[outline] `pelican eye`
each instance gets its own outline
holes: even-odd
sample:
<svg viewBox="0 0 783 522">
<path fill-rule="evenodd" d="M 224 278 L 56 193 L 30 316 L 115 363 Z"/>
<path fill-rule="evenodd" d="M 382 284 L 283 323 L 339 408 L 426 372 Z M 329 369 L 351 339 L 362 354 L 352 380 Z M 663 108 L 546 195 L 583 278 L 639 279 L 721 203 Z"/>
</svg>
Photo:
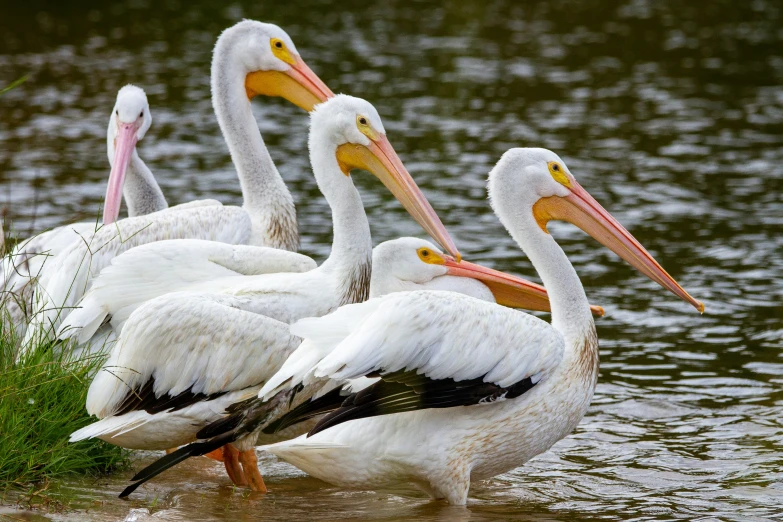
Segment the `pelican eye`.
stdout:
<svg viewBox="0 0 783 522">
<path fill-rule="evenodd" d="M 119 112 L 117 108 L 115 111 L 115 115 L 118 116 L 119 114 Z"/>
<path fill-rule="evenodd" d="M 378 134 L 372 127 L 367 117 L 362 115 L 357 115 L 356 119 L 356 123 L 359 131 L 370 139 L 374 141 L 379 138 Z"/>
<path fill-rule="evenodd" d="M 551 175 L 555 181 L 566 187 L 571 188 L 572 184 L 568 176 L 566 175 L 564 167 L 557 161 L 549 161 L 548 164 L 548 168 Z"/>
<path fill-rule="evenodd" d="M 279 59 L 291 65 L 295 64 L 296 60 L 292 54 L 290 53 L 285 44 L 281 39 L 277 38 L 270 39 L 270 44 L 273 55 Z"/>
<path fill-rule="evenodd" d="M 417 250 L 418 257 L 424 262 L 430 264 L 443 264 L 444 262 L 443 258 L 437 253 L 430 249 L 426 247 L 422 247 Z"/>
<path fill-rule="evenodd" d="M 139 115 L 140 118 L 143 118 L 144 116 L 144 111 L 142 110 Z"/>
</svg>

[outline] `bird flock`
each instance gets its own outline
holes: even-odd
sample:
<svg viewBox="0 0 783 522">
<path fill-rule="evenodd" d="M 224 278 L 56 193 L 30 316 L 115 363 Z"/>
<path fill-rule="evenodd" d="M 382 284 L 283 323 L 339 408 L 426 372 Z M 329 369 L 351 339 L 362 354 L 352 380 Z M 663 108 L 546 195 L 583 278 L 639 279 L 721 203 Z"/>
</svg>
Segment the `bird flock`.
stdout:
<svg viewBox="0 0 783 522">
<path fill-rule="evenodd" d="M 4 321 L 22 334 L 19 358 L 38 342 L 71 340 L 76 354 L 101 354 L 107 358 L 89 387 L 86 408 L 96 421 L 70 435 L 73 442 L 94 437 L 125 448 L 167 451 L 137 474 L 120 496 L 127 497 L 142 484 L 190 457 L 205 456 L 222 462 L 233 485 L 266 492 L 256 452 L 267 451 L 315 477 L 340 487 L 370 489 L 408 483 L 452 504 L 466 504 L 471 481 L 489 478 L 525 464 L 574 430 L 588 410 L 598 377 L 599 358 L 594 316 L 604 315 L 601 306 L 591 306 L 574 268 L 546 228 L 551 219 L 571 222 L 664 288 L 702 312 L 704 305 L 689 295 L 614 217 L 589 195 L 557 154 L 544 148 L 513 148 L 504 153 L 488 176 L 488 196 L 495 214 L 536 270 L 544 286 L 463 260 L 447 229 L 394 150 L 377 110 L 366 100 L 333 92 L 305 63 L 288 34 L 276 25 L 246 20 L 223 31 L 214 48 L 211 71 L 212 104 L 236 170 L 243 197 L 242 207 L 223 205 L 218 200 L 197 200 L 171 207 L 136 148 L 152 125 L 152 113 L 143 89 L 131 84 L 120 89 L 108 123 L 107 152 L 111 166 L 101 222 L 69 224 L 23 241 L 2 261 Z M 294 201 L 269 154 L 251 110 L 251 99 L 264 96 L 281 97 L 310 113 L 308 148 L 313 177 L 331 210 L 333 240 L 330 256 L 320 264 L 297 252 L 299 238 Z M 353 175 L 373 174 L 432 239 L 400 238 L 373 246 L 368 220 Z M 550 323 L 519 309 L 551 312 Z M 129 216 L 119 219 L 123 199 Z"/>
</svg>

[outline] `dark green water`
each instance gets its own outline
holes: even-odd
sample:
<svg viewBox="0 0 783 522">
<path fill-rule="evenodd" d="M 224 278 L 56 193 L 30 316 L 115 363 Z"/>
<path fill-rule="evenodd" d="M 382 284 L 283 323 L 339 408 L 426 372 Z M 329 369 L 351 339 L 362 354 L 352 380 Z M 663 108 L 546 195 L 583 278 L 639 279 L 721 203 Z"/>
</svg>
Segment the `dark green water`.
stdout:
<svg viewBox="0 0 783 522">
<path fill-rule="evenodd" d="M 329 487 L 280 463 L 263 463 L 270 495 L 253 497 L 232 491 L 218 466 L 196 459 L 155 481 L 128 503 L 115 499 L 128 475 L 98 480 L 75 479 L 54 486 L 81 511 L 48 516 L 55 519 L 117 520 L 133 509 L 149 509 L 157 519 L 187 520 L 404 519 L 441 520 L 782 520 L 783 516 L 783 124 L 783 18 L 779 2 L 760 0 L 748 2 L 555 1 L 528 3 L 489 1 L 431 2 L 245 2 L 241 4 L 137 0 L 125 6 L 99 2 L 3 2 L 0 6 L 0 84 L 28 74 L 29 82 L 0 98 L 0 201 L 21 235 L 96 214 L 108 171 L 105 149 L 106 123 L 118 88 L 131 81 L 147 89 L 155 122 L 139 149 L 173 203 L 216 196 L 226 203 L 240 202 L 238 183 L 211 110 L 208 74 L 211 48 L 219 31 L 243 17 L 275 22 L 286 29 L 311 67 L 335 90 L 365 97 L 379 108 L 393 144 L 446 223 L 466 258 L 533 278 L 532 269 L 489 210 L 484 187 L 487 172 L 503 151 L 512 146 L 544 146 L 559 153 L 585 188 L 607 207 L 695 297 L 705 300 L 707 312 L 701 317 L 568 224 L 551 228 L 582 277 L 592 302 L 605 306 L 608 315 L 600 321 L 601 375 L 591 410 L 575 433 L 523 467 L 473 488 L 467 510 L 430 502 L 416 491 L 350 492 Z M 261 131 L 297 202 L 305 252 L 324 257 L 330 245 L 328 210 L 307 169 L 305 114 L 281 101 L 259 100 L 254 105 Z M 396 203 L 367 176 L 357 176 L 376 241 L 421 233 Z"/>
</svg>

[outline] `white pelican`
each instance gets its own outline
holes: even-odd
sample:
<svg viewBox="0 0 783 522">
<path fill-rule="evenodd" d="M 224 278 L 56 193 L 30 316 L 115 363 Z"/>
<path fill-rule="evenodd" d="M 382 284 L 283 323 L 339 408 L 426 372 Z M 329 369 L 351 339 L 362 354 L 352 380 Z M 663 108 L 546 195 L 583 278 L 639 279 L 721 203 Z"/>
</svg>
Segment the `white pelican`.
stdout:
<svg viewBox="0 0 783 522">
<path fill-rule="evenodd" d="M 269 451 L 315 477 L 339 486 L 367 489 L 402 483 L 414 483 L 435 498 L 444 498 L 453 504 L 465 505 L 471 481 L 489 478 L 524 464 L 570 433 L 582 419 L 592 398 L 598 374 L 598 340 L 583 287 L 567 257 L 545 228 L 550 219 L 566 220 L 578 226 L 650 278 L 703 312 L 703 304 L 691 297 L 611 215 L 579 185 L 558 155 L 544 149 L 513 149 L 505 153 L 489 175 L 489 194 L 496 214 L 536 268 L 550 295 L 552 324 L 523 313 L 452 292 L 422 291 L 399 293 L 344 307 L 327 316 L 302 320 L 290 329 L 305 340 L 258 394 L 268 400 L 289 389 L 324 382 L 372 377 L 380 380 L 340 401 L 339 406 L 321 419 L 308 435 L 264 447 Z M 251 415 L 236 417 L 231 431 L 195 445 L 204 449 L 256 429 L 259 420 Z M 183 455 L 190 451 L 187 446 L 177 451 Z M 144 480 L 147 469 L 137 475 Z"/>
<path fill-rule="evenodd" d="M 86 240 L 73 245 L 46 268 L 41 278 L 35 306 L 34 323 L 45 325 L 44 335 L 54 334 L 58 326 L 89 286 L 92 278 L 118 254 L 139 245 L 166 239 L 196 238 L 233 244 L 259 245 L 295 250 L 299 243 L 293 201 L 265 146 L 252 113 L 250 101 L 256 95 L 280 96 L 307 110 L 334 94 L 304 63 L 289 36 L 275 25 L 245 20 L 224 31 L 216 43 L 212 63 L 212 102 L 219 124 L 228 145 L 241 184 L 244 203 L 242 207 L 224 206 L 213 200 L 196 201 L 142 217 L 120 220 L 110 227 L 103 227 Z M 107 204 L 109 213 L 113 212 L 113 206 Z"/>
<path fill-rule="evenodd" d="M 300 318 L 327 314 L 344 304 L 362 301 L 368 298 L 372 250 L 369 223 L 349 172 L 360 168 L 374 173 L 423 227 L 454 256 L 459 255 L 448 233 L 387 140 L 382 122 L 371 103 L 341 94 L 316 107 L 312 114 L 309 147 L 313 174 L 332 211 L 334 237 L 330 256 L 321 266 L 308 272 L 225 277 L 202 284 L 192 291 L 170 293 L 145 302 L 129 316 L 104 368 L 89 387 L 87 411 L 103 419 L 73 434 L 71 441 L 95 437 L 129 448 L 164 449 L 192 442 L 200 426 L 223 417 L 226 406 L 256 396 L 261 385 L 275 372 L 300 341 L 289 333 L 289 323 Z M 254 451 L 247 450 L 226 460 L 226 468 L 234 482 L 243 482 L 241 464 L 253 489 L 264 490 Z"/>
<path fill-rule="evenodd" d="M 136 142 L 141 141 L 152 124 L 152 116 L 145 92 L 141 88 L 131 85 L 126 85 L 118 91 L 115 104 L 112 109 L 107 132 L 107 155 L 112 168 L 109 179 L 107 193 L 107 206 L 110 199 L 115 210 L 111 215 L 104 214 L 104 225 L 116 220 L 121 201 L 124 195 L 130 216 L 140 216 L 165 209 L 169 206 L 153 175 L 136 151 Z M 3 281 L 3 302 L 13 324 L 18 328 L 23 328 L 25 314 L 30 311 L 34 280 L 39 276 L 45 262 L 58 255 L 74 242 L 93 234 L 99 225 L 93 221 L 76 223 L 59 227 L 42 233 L 22 242 L 2 261 Z"/>
</svg>

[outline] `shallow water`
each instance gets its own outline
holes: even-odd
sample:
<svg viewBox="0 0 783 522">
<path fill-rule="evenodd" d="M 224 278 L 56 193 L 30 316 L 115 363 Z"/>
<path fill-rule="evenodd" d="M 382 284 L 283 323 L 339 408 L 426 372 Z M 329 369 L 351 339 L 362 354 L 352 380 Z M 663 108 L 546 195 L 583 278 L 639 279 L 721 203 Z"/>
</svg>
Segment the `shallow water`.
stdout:
<svg viewBox="0 0 783 522">
<path fill-rule="evenodd" d="M 368 98 L 380 111 L 393 144 L 453 234 L 466 258 L 531 277 L 534 271 L 488 209 L 484 186 L 487 172 L 503 151 L 512 146 L 544 146 L 560 153 L 583 186 L 608 208 L 707 309 L 703 317 L 640 275 L 571 225 L 551 227 L 581 276 L 592 301 L 608 311 L 597 324 L 601 341 L 601 376 L 591 409 L 575 433 L 524 467 L 473 487 L 467 510 L 430 502 L 416 490 L 350 492 L 330 487 L 283 464 L 263 461 L 270 494 L 264 497 L 231 490 L 218 465 L 197 458 L 153 481 L 130 501 L 116 500 L 130 473 L 99 480 L 73 479 L 52 486 L 71 505 L 65 513 L 44 515 L 51 519 L 116 520 L 137 508 L 171 520 L 319 519 L 524 520 L 779 520 L 783 518 L 783 310 L 783 28 L 780 3 L 770 1 L 740 2 L 565 1 L 526 3 L 470 0 L 443 8 L 437 2 L 324 2 L 216 4 L 204 1 L 136 0 L 123 7 L 90 0 L 68 7 L 33 1 L 0 6 L 0 84 L 30 74 L 26 84 L 0 97 L 0 200 L 19 234 L 97 215 L 108 172 L 104 136 L 116 90 L 128 81 L 140 84 L 149 96 L 155 122 L 139 149 L 173 204 L 204 196 L 239 203 L 239 186 L 210 108 L 208 75 L 211 46 L 220 30 L 243 17 L 274 21 L 288 30 L 308 64 L 334 89 Z M 297 202 L 305 252 L 324 257 L 331 240 L 326 205 L 307 171 L 305 114 L 280 100 L 253 102 L 261 131 Z M 354 175 L 369 213 L 375 242 L 421 231 L 370 176 Z"/>
</svg>

